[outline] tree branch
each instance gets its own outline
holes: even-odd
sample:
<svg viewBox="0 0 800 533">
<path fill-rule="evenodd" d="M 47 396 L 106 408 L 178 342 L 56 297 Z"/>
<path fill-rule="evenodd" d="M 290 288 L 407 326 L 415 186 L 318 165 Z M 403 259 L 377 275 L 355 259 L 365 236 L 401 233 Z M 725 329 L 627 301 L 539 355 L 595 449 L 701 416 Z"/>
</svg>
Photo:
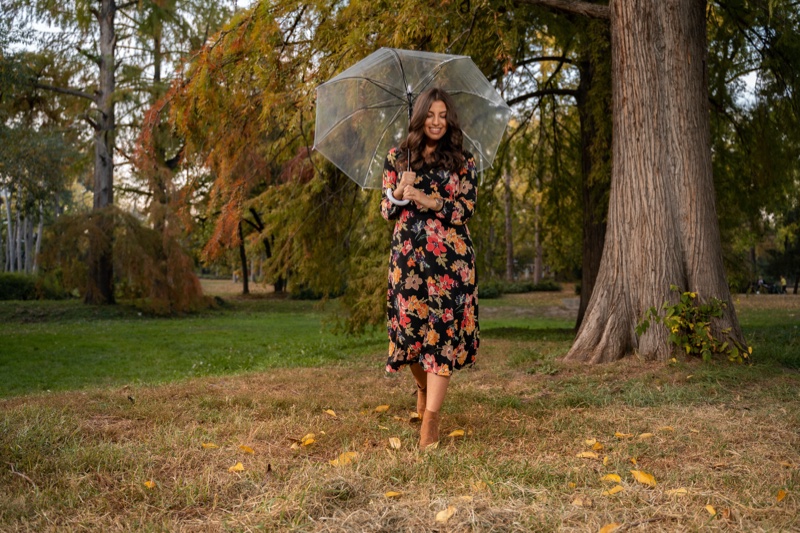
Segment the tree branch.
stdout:
<svg viewBox="0 0 800 533">
<path fill-rule="evenodd" d="M 507 101 L 507 105 L 511 106 L 518 103 L 523 102 L 529 99 L 543 96 L 552 95 L 568 96 L 577 97 L 577 90 L 569 89 L 554 89 L 547 89 L 530 92 L 519 96 Z"/>
<path fill-rule="evenodd" d="M 606 5 L 599 5 L 579 0 L 516 0 L 516 4 L 523 4 L 541 6 L 549 8 L 557 11 L 605 20 L 609 20 L 610 16 L 610 8 Z"/>
<path fill-rule="evenodd" d="M 67 95 L 75 96 L 91 100 L 93 102 L 97 103 L 96 97 L 88 93 L 79 90 L 52 86 L 45 84 L 34 82 L 33 87 Z"/>
</svg>

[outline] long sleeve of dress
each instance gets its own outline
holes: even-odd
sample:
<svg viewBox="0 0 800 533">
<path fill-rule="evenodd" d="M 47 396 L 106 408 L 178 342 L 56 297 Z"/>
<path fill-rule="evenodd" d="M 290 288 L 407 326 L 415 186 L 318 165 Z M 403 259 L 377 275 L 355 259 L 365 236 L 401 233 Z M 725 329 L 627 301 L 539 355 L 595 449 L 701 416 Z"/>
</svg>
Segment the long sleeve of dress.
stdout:
<svg viewBox="0 0 800 533">
<path fill-rule="evenodd" d="M 387 220 L 397 219 L 402 211 L 403 207 L 393 204 L 387 196 L 386 190 L 395 191 L 398 177 L 395 167 L 396 155 L 396 149 L 392 149 L 387 156 L 384 164 L 382 190 L 381 211 L 382 216 Z"/>
<path fill-rule="evenodd" d="M 435 215 L 440 219 L 451 225 L 464 225 L 474 213 L 477 197 L 477 171 L 474 159 L 471 154 L 466 154 L 466 160 L 465 165 L 459 174 L 459 178 L 454 190 L 447 190 L 450 194 L 450 198 L 443 198 L 444 203 L 443 208 Z"/>
</svg>

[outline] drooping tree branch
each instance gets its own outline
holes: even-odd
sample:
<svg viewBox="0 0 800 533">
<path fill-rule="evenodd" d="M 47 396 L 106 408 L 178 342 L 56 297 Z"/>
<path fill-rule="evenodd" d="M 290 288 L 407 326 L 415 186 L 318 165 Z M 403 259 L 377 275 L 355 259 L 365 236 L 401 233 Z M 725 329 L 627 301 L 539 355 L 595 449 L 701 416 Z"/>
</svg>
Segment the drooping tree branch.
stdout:
<svg viewBox="0 0 800 533">
<path fill-rule="evenodd" d="M 50 91 L 67 95 L 75 96 L 87 99 L 93 102 L 97 103 L 97 97 L 86 92 L 74 89 L 58 87 L 40 83 L 34 82 L 34 87 Z"/>
<path fill-rule="evenodd" d="M 516 4 L 524 4 L 541 6 L 550 8 L 554 10 L 566 13 L 580 15 L 598 19 L 609 20 L 610 16 L 610 11 L 608 5 L 599 5 L 579 0 L 516 0 Z"/>
<path fill-rule="evenodd" d="M 571 89 L 559 89 L 553 88 L 551 89 L 547 89 L 535 91 L 521 95 L 507 101 L 508 106 L 512 106 L 518 103 L 534 98 L 550 95 L 572 96 L 577 97 L 577 90 Z"/>
</svg>

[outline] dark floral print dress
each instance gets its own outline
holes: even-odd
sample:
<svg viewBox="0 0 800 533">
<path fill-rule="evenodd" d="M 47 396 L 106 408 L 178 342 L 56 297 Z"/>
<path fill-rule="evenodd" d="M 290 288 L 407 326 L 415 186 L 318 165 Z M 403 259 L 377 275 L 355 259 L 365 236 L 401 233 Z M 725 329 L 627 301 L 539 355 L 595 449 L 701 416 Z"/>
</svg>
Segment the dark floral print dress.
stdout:
<svg viewBox="0 0 800 533">
<path fill-rule="evenodd" d="M 477 172 L 473 157 L 467 152 L 465 166 L 457 173 L 425 166 L 417 173 L 416 188 L 433 197 L 444 200 L 444 206 L 438 213 L 411 202 L 404 206 L 395 205 L 386 196 L 386 189 L 394 190 L 399 179 L 395 164 L 398 152 L 396 148 L 390 151 L 384 164 L 383 183 L 384 195 L 381 204 L 382 216 L 388 220 L 397 220 L 393 233 L 388 280 L 388 314 L 389 354 L 386 371 L 395 373 L 405 364 L 418 362 L 425 371 L 448 377 L 454 370 L 474 364 L 479 346 L 478 301 L 474 251 L 466 222 L 474 212 L 477 194 Z"/>
</svg>

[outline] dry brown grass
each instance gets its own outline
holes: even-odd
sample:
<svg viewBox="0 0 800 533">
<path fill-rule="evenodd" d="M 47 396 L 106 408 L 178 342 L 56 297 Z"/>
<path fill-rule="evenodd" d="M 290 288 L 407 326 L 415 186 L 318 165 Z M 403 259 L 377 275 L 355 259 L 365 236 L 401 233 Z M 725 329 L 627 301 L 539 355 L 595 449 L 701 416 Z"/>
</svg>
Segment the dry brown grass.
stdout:
<svg viewBox="0 0 800 533">
<path fill-rule="evenodd" d="M 241 294 L 243 286 L 241 281 L 235 282 L 230 279 L 208 279 L 204 278 L 200 280 L 204 294 L 212 296 L 229 297 L 234 297 Z M 254 282 L 249 282 L 249 290 L 251 295 L 261 295 L 275 292 L 272 285 Z"/>
<path fill-rule="evenodd" d="M 664 366 L 634 360 L 590 368 L 564 365 L 555 358 L 566 349 L 568 341 L 485 339 L 478 367 L 456 374 L 444 409 L 442 435 L 464 428 L 465 438 L 443 438 L 439 450 L 424 454 L 416 451 L 417 428 L 405 419 L 415 403 L 409 374 L 386 378 L 380 370 L 383 353 L 331 368 L 279 369 L 255 376 L 199 379 L 172 385 L 30 396 L 0 401 L 0 531 L 387 531 L 595 531 L 614 521 L 634 531 L 800 531 L 800 374 L 790 370 L 718 368 L 692 363 Z M 611 497 L 601 493 L 612 486 L 599 479 L 608 472 L 620 474 L 624 491 Z M 634 482 L 629 470 L 637 468 L 656 476 L 656 488 Z M 347 450 L 360 453 L 357 462 L 336 468 L 328 462 Z M 603 446 L 597 460 L 575 457 L 589 449 L 585 439 L 597 439 Z M 307 433 L 316 433 L 316 443 L 293 450 L 291 445 Z M 445 524 L 435 522 L 435 515 L 452 505 L 457 511 Z M 390 450 L 388 437 L 400 437 L 402 449 Z M 672 496 L 666 491 L 686 487 L 688 495 Z M 373 412 L 381 404 L 391 405 L 387 414 Z M 241 460 L 244 472 L 227 471 Z M 399 498 L 386 498 L 386 491 L 402 492 Z M 615 438 L 615 432 L 635 434 L 632 438 Z M 252 446 L 254 455 L 241 451 L 239 445 Z M 712 518 L 705 505 L 712 505 L 719 514 Z M 573 505 L 579 496 L 592 504 Z M 778 503 L 778 490 L 789 493 Z M 337 419 L 323 412 L 333 408 Z M 218 449 L 202 448 L 211 441 Z"/>
</svg>

